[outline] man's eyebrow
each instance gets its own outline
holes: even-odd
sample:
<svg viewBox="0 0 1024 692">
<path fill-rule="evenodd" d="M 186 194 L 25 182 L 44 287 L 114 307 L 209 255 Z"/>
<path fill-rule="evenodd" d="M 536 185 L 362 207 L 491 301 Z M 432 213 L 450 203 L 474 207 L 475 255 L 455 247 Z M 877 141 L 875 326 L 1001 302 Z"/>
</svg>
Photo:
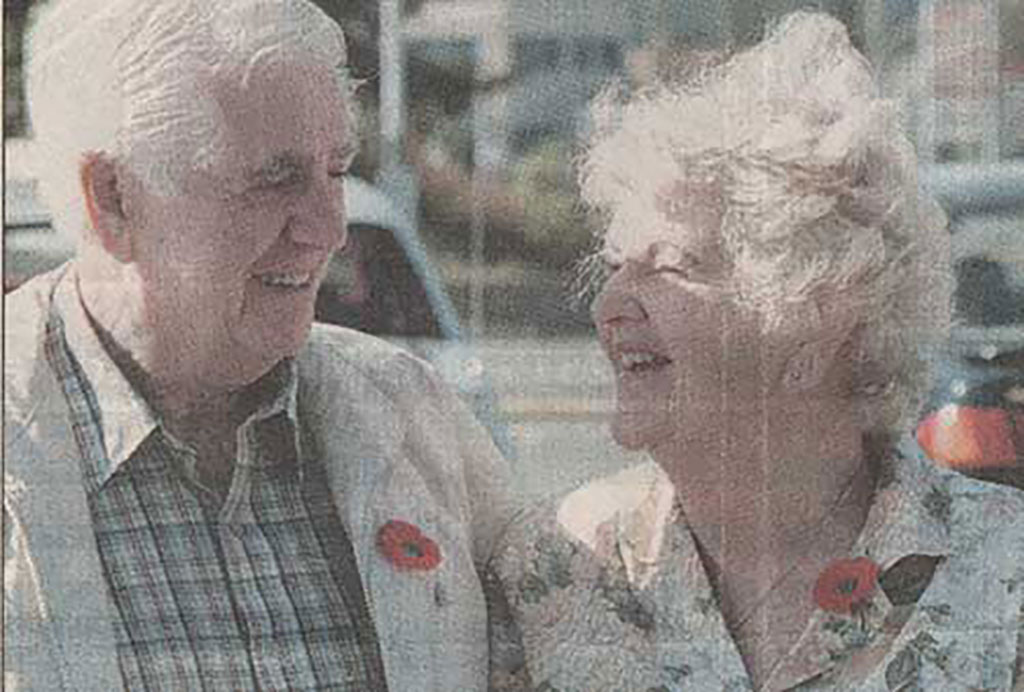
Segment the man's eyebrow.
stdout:
<svg viewBox="0 0 1024 692">
<path fill-rule="evenodd" d="M 248 184 L 256 186 L 269 186 L 286 183 L 301 179 L 306 173 L 306 163 L 303 157 L 294 152 L 287 151 L 275 155 L 263 165 L 250 172 L 245 176 Z M 332 149 L 330 154 L 332 160 L 341 164 L 344 168 L 348 168 L 352 161 L 358 153 L 358 147 L 354 144 L 346 144 Z"/>
</svg>

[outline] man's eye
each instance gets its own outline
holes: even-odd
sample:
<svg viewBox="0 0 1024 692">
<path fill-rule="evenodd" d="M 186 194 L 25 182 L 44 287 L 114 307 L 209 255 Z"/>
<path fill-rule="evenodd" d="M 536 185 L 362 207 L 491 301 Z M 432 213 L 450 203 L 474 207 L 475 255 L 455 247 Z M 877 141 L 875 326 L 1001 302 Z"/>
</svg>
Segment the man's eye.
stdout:
<svg viewBox="0 0 1024 692">
<path fill-rule="evenodd" d="M 334 169 L 328 171 L 328 176 L 333 179 L 341 179 L 345 177 L 349 174 L 349 170 L 346 166 L 346 168 L 342 168 Z"/>
</svg>

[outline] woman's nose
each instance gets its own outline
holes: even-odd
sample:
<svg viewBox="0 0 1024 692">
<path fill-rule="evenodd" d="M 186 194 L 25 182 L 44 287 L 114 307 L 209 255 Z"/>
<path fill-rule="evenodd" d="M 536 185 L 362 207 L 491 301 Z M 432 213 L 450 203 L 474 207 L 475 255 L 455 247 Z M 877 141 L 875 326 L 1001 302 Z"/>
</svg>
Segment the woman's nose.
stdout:
<svg viewBox="0 0 1024 692">
<path fill-rule="evenodd" d="M 617 270 L 604 286 L 594 302 L 592 308 L 592 319 L 599 328 L 604 326 L 626 321 L 642 321 L 648 317 L 637 295 L 637 287 L 628 266 L 624 266 Z"/>
</svg>

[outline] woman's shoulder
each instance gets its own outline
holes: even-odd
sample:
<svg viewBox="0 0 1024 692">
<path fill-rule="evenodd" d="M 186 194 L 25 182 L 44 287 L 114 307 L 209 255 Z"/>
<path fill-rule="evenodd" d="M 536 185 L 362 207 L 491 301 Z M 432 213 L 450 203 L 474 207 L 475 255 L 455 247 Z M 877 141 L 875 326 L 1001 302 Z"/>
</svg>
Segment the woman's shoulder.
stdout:
<svg viewBox="0 0 1024 692">
<path fill-rule="evenodd" d="M 588 482 L 576 490 L 542 502 L 520 516 L 498 554 L 496 571 L 509 607 L 520 630 L 530 674 L 537 689 L 657 689 L 682 675 L 689 675 L 688 661 L 705 638 L 698 637 L 703 620 L 692 604 L 704 593 L 683 597 L 688 583 L 678 578 L 682 571 L 656 571 L 665 581 L 649 578 L 646 570 L 659 564 L 658 560 L 649 561 L 650 546 L 670 546 L 663 558 L 680 557 L 671 540 L 660 541 L 672 512 L 674 493 L 668 480 L 654 465 L 645 464 Z M 711 689 L 713 685 L 698 681 L 694 688 Z M 710 646 L 717 647 L 720 641 L 714 638 Z"/>
<path fill-rule="evenodd" d="M 948 509 L 944 506 L 947 502 L 944 497 L 933 498 L 933 504 L 944 503 L 934 508 L 947 519 L 954 547 L 960 551 L 974 551 L 991 549 L 997 546 L 1016 549 L 1014 555 L 1024 563 L 1024 491 L 1008 485 L 974 479 L 956 473 L 948 483 Z"/>
<path fill-rule="evenodd" d="M 645 462 L 586 482 L 570 492 L 542 499 L 522 511 L 508 529 L 506 542 L 522 546 L 535 543 L 539 540 L 545 543 L 560 541 L 600 554 L 605 543 L 625 527 L 654 526 L 667 520 L 674 494 L 671 482 L 654 462 Z"/>
<path fill-rule="evenodd" d="M 891 452 L 886 463 L 882 465 L 878 481 L 881 489 L 897 488 L 901 495 L 920 497 L 931 506 L 931 513 L 939 517 L 949 515 L 946 519 L 964 519 L 969 517 L 952 517 L 956 510 L 963 510 L 970 514 L 970 508 L 988 508 L 997 515 L 1017 513 L 1024 508 L 1024 491 L 1011 485 L 978 479 L 959 470 L 946 467 L 928 457 L 913 438 L 905 437 Z"/>
<path fill-rule="evenodd" d="M 895 458 L 896 470 L 894 477 L 877 495 L 876 502 L 883 511 L 879 512 L 885 526 L 881 533 L 902 538 L 897 543 L 922 544 L 932 552 L 955 556 L 977 556 L 983 553 L 1005 552 L 1024 563 L 1024 491 L 1008 485 L 979 480 L 953 470 L 940 467 L 915 448 L 906 448 Z"/>
<path fill-rule="evenodd" d="M 1024 493 L 1012 487 L 976 480 L 965 475 L 933 466 L 921 479 L 921 483 L 903 494 L 905 522 L 895 518 L 887 544 L 890 549 L 902 548 L 894 557 L 906 557 L 906 553 L 918 553 L 932 558 L 926 561 L 901 560 L 891 566 L 889 584 L 882 587 L 895 605 L 916 604 L 907 614 L 908 620 L 891 649 L 896 653 L 886 669 L 887 681 L 911 655 L 920 659 L 918 675 L 922 689 L 944 689 L 955 680 L 985 681 L 985 689 L 1009 689 L 1015 665 L 1020 665 L 1019 615 L 1024 607 Z M 916 594 L 907 602 L 895 597 L 888 587 L 911 587 L 903 593 Z M 913 574 L 925 564 L 924 581 L 915 582 Z"/>
<path fill-rule="evenodd" d="M 570 622 L 569 610 L 585 607 L 595 593 L 607 591 L 611 574 L 639 586 L 646 581 L 646 572 L 658 564 L 666 530 L 673 515 L 674 490 L 666 477 L 655 464 L 645 463 L 593 480 L 566 494 L 546 499 L 521 512 L 511 524 L 495 553 L 495 571 L 507 588 L 511 604 L 531 621 L 554 622 L 557 613 Z"/>
</svg>

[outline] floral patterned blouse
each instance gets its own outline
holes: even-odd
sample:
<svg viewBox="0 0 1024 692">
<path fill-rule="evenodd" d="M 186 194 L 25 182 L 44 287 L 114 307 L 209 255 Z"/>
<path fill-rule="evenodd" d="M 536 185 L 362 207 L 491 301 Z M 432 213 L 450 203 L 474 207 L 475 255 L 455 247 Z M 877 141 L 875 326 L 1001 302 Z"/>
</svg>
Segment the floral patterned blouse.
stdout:
<svg viewBox="0 0 1024 692">
<path fill-rule="evenodd" d="M 753 685 L 723 618 L 693 537 L 678 511 L 671 481 L 652 464 L 644 464 L 588 485 L 555 502 L 546 503 L 521 516 L 509 533 L 495 568 L 525 651 L 525 663 L 508 658 L 506 676 L 496 671 L 493 686 L 567 692 L 571 690 L 753 690 Z M 770 675 L 762 690 L 1024 690 L 1024 493 L 935 468 L 911 442 L 893 456 L 878 484 L 870 513 L 850 557 L 867 557 L 880 568 L 876 587 L 865 607 L 848 616 L 818 609 L 795 645 Z"/>
</svg>

